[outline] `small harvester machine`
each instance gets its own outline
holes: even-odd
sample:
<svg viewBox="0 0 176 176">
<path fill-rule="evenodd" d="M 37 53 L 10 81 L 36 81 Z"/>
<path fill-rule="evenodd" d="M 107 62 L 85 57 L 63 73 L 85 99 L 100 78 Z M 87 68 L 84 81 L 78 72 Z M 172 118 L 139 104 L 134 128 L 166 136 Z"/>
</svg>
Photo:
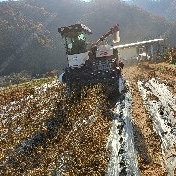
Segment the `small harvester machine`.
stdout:
<svg viewBox="0 0 176 176">
<path fill-rule="evenodd" d="M 109 95 L 115 92 L 120 92 L 120 86 L 121 70 L 118 63 L 118 50 L 113 48 L 113 45 L 105 44 L 105 40 L 110 36 L 113 35 L 113 43 L 116 43 L 120 41 L 119 32 L 119 25 L 116 25 L 95 42 L 90 44 L 86 43 L 86 36 L 92 33 L 89 28 L 82 24 L 75 24 L 70 26 L 58 28 L 58 32 L 60 33 L 62 37 L 65 41 L 66 52 L 67 56 L 68 66 L 63 73 L 59 76 L 59 80 L 67 85 L 67 91 L 69 94 L 73 91 L 78 93 L 83 87 L 93 85 L 99 84 L 103 84 L 107 88 L 106 92 Z"/>
</svg>

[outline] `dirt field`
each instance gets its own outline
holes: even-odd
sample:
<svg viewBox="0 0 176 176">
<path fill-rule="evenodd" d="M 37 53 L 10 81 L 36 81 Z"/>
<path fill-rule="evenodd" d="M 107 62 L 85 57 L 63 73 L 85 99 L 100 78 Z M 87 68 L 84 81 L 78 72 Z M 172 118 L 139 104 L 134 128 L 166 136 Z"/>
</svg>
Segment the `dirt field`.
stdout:
<svg viewBox="0 0 176 176">
<path fill-rule="evenodd" d="M 161 79 L 161 83 L 165 83 L 171 91 L 172 93 L 176 95 L 176 67 L 164 63 L 156 64 L 150 64 L 144 63 L 144 65 L 134 66 L 127 66 L 123 71 L 126 79 L 129 80 L 132 94 L 133 103 L 132 110 L 134 130 L 134 136 L 135 144 L 137 152 L 139 166 L 142 176 L 163 176 L 166 174 L 166 170 L 164 166 L 164 163 L 162 155 L 161 146 L 161 141 L 159 137 L 155 132 L 153 128 L 153 124 L 149 117 L 149 113 L 147 111 L 145 107 L 141 96 L 138 89 L 137 81 L 141 79 L 147 81 L 153 77 L 157 77 Z"/>
<path fill-rule="evenodd" d="M 163 114 L 172 120 L 164 119 L 163 125 L 169 132 L 173 130 L 173 133 L 162 133 L 154 123 L 156 119 L 149 113 L 151 100 L 154 100 L 163 102 L 162 96 L 158 95 L 158 91 L 148 94 L 143 90 L 154 91 L 155 81 L 151 78 L 155 78 L 160 81 L 155 83 L 158 87 L 162 82 L 172 94 L 176 96 L 176 67 L 164 63 L 156 64 L 149 64 L 145 63 L 141 65 L 126 66 L 123 71 L 125 78 L 129 83 L 129 93 L 132 95 L 132 104 L 130 99 L 127 95 L 120 100 L 118 105 L 110 104 L 103 93 L 103 86 L 96 86 L 85 90 L 79 100 L 74 103 L 66 98 L 65 91 L 65 87 L 56 80 L 42 83 L 36 83 L 32 86 L 29 84 L 19 87 L 8 88 L 0 90 L 1 101 L 0 102 L 0 125 L 1 129 L 0 134 L 0 175 L 30 175 L 28 176 L 37 175 L 66 175 L 70 176 L 85 175 L 95 176 L 103 175 L 114 176 L 112 169 L 114 165 L 120 167 L 114 167 L 123 175 L 130 176 L 128 169 L 125 169 L 129 166 L 127 161 L 133 153 L 127 155 L 129 148 L 134 148 L 137 154 L 132 157 L 137 156 L 138 166 L 133 165 L 133 169 L 137 166 L 142 176 L 165 176 L 170 168 L 172 173 L 174 167 L 167 167 L 165 161 L 173 160 L 172 165 L 176 159 L 172 156 L 176 156 L 175 129 L 176 125 L 171 123 L 173 119 L 168 114 L 172 108 L 171 116 L 175 116 L 175 104 L 170 104 L 159 111 L 159 115 Z M 130 140 L 127 142 L 130 131 L 124 128 L 127 123 L 129 128 L 131 120 L 132 128 L 134 136 L 134 145 Z M 112 140 L 116 148 L 109 150 L 107 146 L 111 130 L 114 132 Z M 163 151 L 164 145 L 160 134 L 163 134 L 163 139 L 172 139 L 167 148 Z M 111 174 L 107 174 L 109 160 L 112 164 L 109 168 Z M 126 118 L 133 118 L 127 122 Z M 146 97 L 141 96 L 142 91 Z M 139 85 L 143 88 L 140 92 Z M 166 87 L 161 85 L 164 91 Z M 168 98 L 170 94 L 166 90 Z M 166 127 L 164 125 L 165 121 L 167 121 Z M 149 104 L 145 104 L 145 99 Z M 131 115 L 128 112 L 132 110 Z M 125 161 L 124 156 L 128 158 Z M 129 146 L 126 145 L 129 141 Z"/>
</svg>

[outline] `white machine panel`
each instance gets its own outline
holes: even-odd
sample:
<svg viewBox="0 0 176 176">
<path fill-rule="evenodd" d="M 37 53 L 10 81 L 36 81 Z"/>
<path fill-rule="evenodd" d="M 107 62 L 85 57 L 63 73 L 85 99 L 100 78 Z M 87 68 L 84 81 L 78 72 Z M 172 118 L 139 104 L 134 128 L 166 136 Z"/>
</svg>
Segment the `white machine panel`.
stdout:
<svg viewBox="0 0 176 176">
<path fill-rule="evenodd" d="M 102 45 L 98 47 L 96 53 L 96 57 L 100 57 L 111 56 L 113 55 L 113 48 L 109 45 Z"/>
<path fill-rule="evenodd" d="M 74 67 L 72 68 L 80 67 L 85 64 L 85 61 L 89 59 L 88 52 L 84 53 L 76 54 L 72 55 L 68 55 L 68 59 L 69 67 Z"/>
</svg>

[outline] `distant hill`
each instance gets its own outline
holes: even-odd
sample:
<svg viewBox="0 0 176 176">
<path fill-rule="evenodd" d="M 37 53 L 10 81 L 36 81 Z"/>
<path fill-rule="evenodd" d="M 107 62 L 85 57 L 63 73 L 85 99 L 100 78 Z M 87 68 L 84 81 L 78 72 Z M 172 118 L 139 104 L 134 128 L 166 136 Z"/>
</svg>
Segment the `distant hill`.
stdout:
<svg viewBox="0 0 176 176">
<path fill-rule="evenodd" d="M 66 65 L 66 59 L 64 45 L 60 35 L 57 31 L 57 28 L 63 26 L 78 23 L 83 23 L 92 29 L 93 35 L 88 39 L 95 41 L 112 26 L 117 23 L 120 25 L 121 44 L 122 43 L 134 42 L 149 39 L 157 38 L 164 35 L 168 38 L 168 42 L 172 45 L 176 45 L 176 41 L 172 38 L 176 35 L 176 25 L 174 22 L 170 22 L 161 17 L 155 16 L 135 6 L 131 6 L 125 3 L 115 0 L 93 0 L 89 3 L 76 0 L 30 0 L 26 1 L 17 1 L 1 2 L 0 5 L 0 75 L 9 74 L 13 72 L 19 72 L 23 70 L 29 71 L 33 75 L 37 73 L 40 74 L 57 68 L 60 72 Z"/>
<path fill-rule="evenodd" d="M 176 0 L 131 0 L 130 2 L 131 4 L 135 4 L 140 7 L 154 14 L 162 16 L 170 20 L 172 20 L 176 21 Z"/>
<path fill-rule="evenodd" d="M 53 47 L 54 45 L 53 40 L 53 36 L 50 29 L 48 27 L 50 23 L 55 17 L 56 15 L 47 11 L 43 8 L 32 5 L 26 2 L 4 2 L 0 4 L 0 64 L 0 74 L 7 74 L 11 72 L 17 72 L 22 70 L 26 70 L 32 73 L 41 73 L 54 68 L 56 64 L 58 64 L 59 59 L 52 57 L 53 53 L 57 51 Z M 59 57 L 59 47 L 57 52 L 57 57 Z"/>
</svg>

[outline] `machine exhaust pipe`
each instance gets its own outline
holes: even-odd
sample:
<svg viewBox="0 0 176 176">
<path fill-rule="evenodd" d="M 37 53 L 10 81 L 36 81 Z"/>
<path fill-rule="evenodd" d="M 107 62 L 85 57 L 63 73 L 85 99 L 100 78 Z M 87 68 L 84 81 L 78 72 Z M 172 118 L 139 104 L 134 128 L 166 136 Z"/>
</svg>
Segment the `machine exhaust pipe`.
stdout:
<svg viewBox="0 0 176 176">
<path fill-rule="evenodd" d="M 121 42 L 120 41 L 119 31 L 118 31 L 114 33 L 113 38 L 113 43 Z"/>
</svg>

